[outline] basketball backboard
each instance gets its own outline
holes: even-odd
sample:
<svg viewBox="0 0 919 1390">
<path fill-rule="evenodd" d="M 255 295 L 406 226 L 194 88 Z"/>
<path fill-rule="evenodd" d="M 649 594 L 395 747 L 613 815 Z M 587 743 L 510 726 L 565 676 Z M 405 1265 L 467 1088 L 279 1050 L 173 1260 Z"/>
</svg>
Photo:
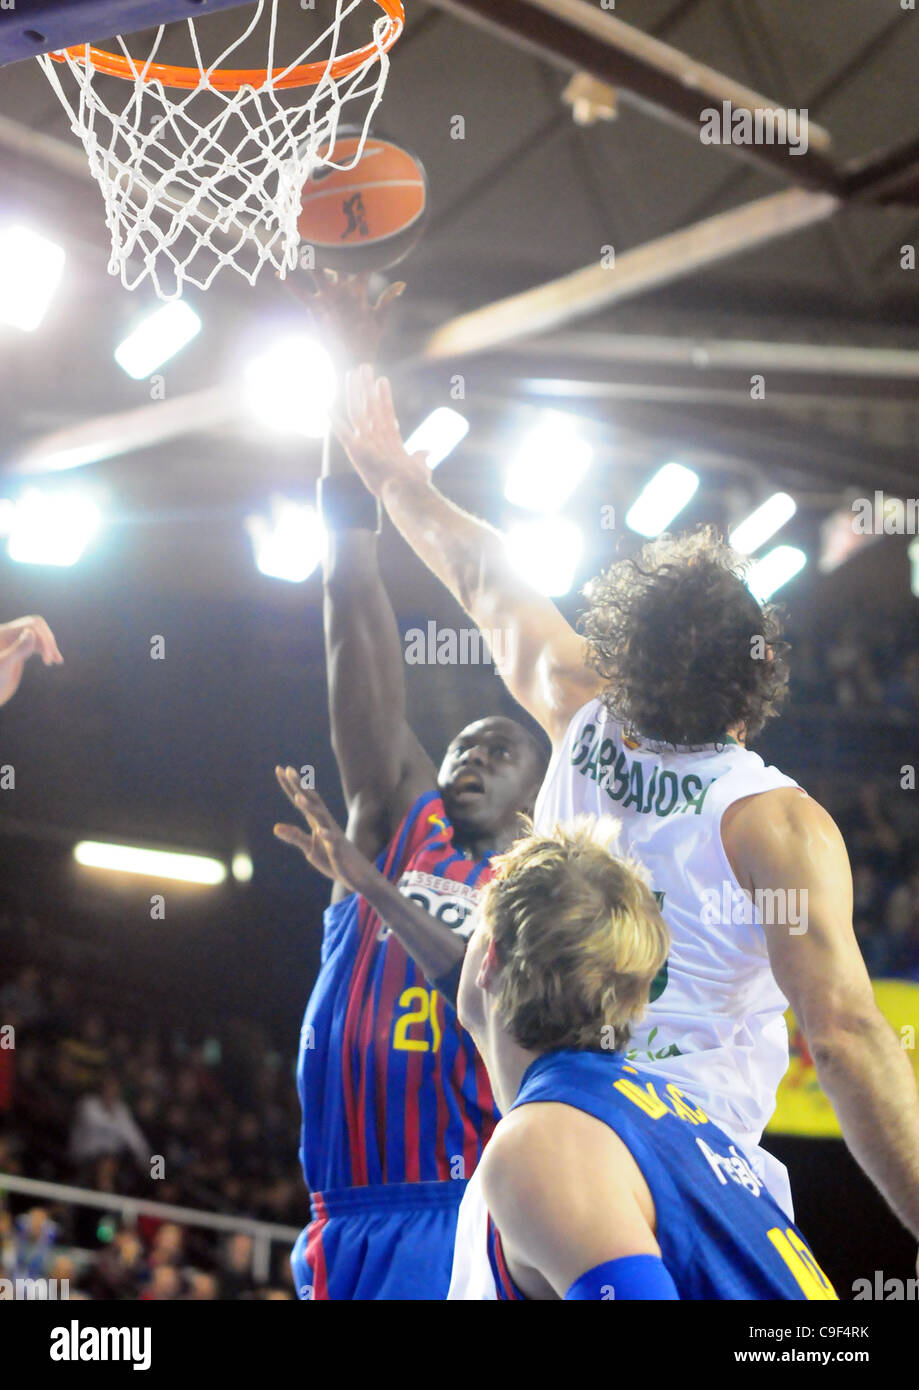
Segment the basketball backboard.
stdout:
<svg viewBox="0 0 919 1390">
<path fill-rule="evenodd" d="M 77 44 L 107 38 L 116 33 L 129 34 L 158 25 L 192 18 L 200 18 L 211 12 L 241 7 L 251 0 L 16 0 L 15 9 L 0 8 L 0 66 Z"/>
</svg>

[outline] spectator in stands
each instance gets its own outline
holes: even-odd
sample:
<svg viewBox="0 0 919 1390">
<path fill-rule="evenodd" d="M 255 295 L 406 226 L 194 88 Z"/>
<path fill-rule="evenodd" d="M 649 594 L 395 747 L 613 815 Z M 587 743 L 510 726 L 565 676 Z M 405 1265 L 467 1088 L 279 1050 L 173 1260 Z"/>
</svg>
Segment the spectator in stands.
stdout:
<svg viewBox="0 0 919 1390">
<path fill-rule="evenodd" d="M 102 1084 L 109 1062 L 108 1052 L 105 1043 L 105 1029 L 103 1020 L 98 1013 L 93 1012 L 86 1015 L 81 1019 L 76 1037 L 66 1037 L 61 1044 L 61 1050 L 67 1062 L 67 1073 L 70 1083 L 79 1094 L 98 1090 Z"/>
<path fill-rule="evenodd" d="M 881 881 L 873 866 L 869 862 L 853 863 L 853 925 L 871 978 L 882 978 L 888 973 L 890 953 L 887 934 L 884 928 L 884 894 Z"/>
<path fill-rule="evenodd" d="M 237 1233 L 227 1239 L 222 1253 L 220 1278 L 222 1299 L 238 1299 L 245 1295 L 250 1294 L 258 1287 L 252 1272 L 253 1241 L 251 1237 L 243 1233 Z"/>
<path fill-rule="evenodd" d="M 100 1092 L 86 1095 L 79 1101 L 71 1132 L 69 1149 L 72 1161 L 85 1172 L 101 1158 L 118 1157 L 127 1152 L 132 1154 L 139 1168 L 148 1170 L 151 1152 L 148 1143 L 121 1096 L 120 1083 L 110 1073 L 103 1080 Z"/>
<path fill-rule="evenodd" d="M 12 1269 L 8 1277 L 14 1279 L 33 1279 L 46 1277 L 48 1268 L 54 1253 L 53 1248 L 59 1229 L 45 1208 L 39 1206 L 30 1209 L 15 1221 L 12 1240 Z"/>
<path fill-rule="evenodd" d="M 181 1279 L 178 1270 L 169 1264 L 161 1264 L 152 1270 L 149 1282 L 140 1296 L 140 1301 L 174 1301 L 180 1297 L 181 1289 Z"/>
<path fill-rule="evenodd" d="M 184 1253 L 185 1232 L 178 1224 L 168 1222 L 162 1224 L 155 1233 L 148 1262 L 151 1270 L 164 1265 L 169 1265 L 178 1268 L 182 1261 Z"/>
<path fill-rule="evenodd" d="M 17 976 L 0 990 L 0 1026 L 14 1013 L 21 1028 L 28 1028 L 39 1023 L 45 1015 L 46 1011 L 39 989 L 40 974 L 35 966 L 25 966 Z"/>
<path fill-rule="evenodd" d="M 919 974 L 919 862 L 915 862 L 905 882 L 896 887 L 890 897 L 887 908 L 886 924 L 889 935 L 890 951 L 893 973 L 908 978 L 916 978 Z"/>
<path fill-rule="evenodd" d="M 911 653 L 903 662 L 899 669 L 894 669 L 884 686 L 884 703 L 891 708 L 915 715 L 919 709 L 919 654 Z"/>
<path fill-rule="evenodd" d="M 54 1296 L 59 1299 L 66 1298 L 71 1301 L 81 1301 L 89 1299 L 89 1294 L 79 1286 L 76 1273 L 76 1264 L 70 1256 L 59 1253 L 50 1263 L 48 1271 L 48 1279 L 55 1281 L 56 1291 Z"/>
<path fill-rule="evenodd" d="M 219 1285 L 215 1275 L 208 1272 L 193 1270 L 189 1278 L 188 1289 L 183 1298 L 187 1301 L 213 1301 L 219 1299 Z"/>
<path fill-rule="evenodd" d="M 4 1200 L 0 1196 L 0 1278 L 11 1278 L 16 1259 L 16 1239 L 14 1222 L 12 1215 L 6 1206 Z"/>
<path fill-rule="evenodd" d="M 96 1300 L 126 1301 L 138 1299 L 145 1272 L 142 1243 L 133 1231 L 123 1229 L 116 1234 L 112 1242 L 96 1258 L 85 1282 L 89 1296 Z"/>
</svg>

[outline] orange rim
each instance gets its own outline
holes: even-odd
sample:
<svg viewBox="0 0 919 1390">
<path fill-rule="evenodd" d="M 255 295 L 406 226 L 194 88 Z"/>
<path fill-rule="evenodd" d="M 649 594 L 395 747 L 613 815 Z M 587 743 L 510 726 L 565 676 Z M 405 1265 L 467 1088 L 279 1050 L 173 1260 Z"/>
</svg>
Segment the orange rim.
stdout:
<svg viewBox="0 0 919 1390">
<path fill-rule="evenodd" d="M 193 90 L 203 83 L 201 71 L 197 68 L 135 62 L 124 56 L 91 46 L 77 45 L 49 55 L 57 62 L 64 62 L 66 56 L 101 73 L 135 82 L 141 73 L 144 82 L 161 82 L 163 86 Z M 327 73 L 336 79 L 345 78 L 379 53 L 377 44 L 370 43 L 329 63 L 321 61 L 307 64 L 290 69 L 276 68 L 271 73 L 274 87 L 279 90 L 317 85 Z M 269 83 L 268 69 L 214 69 L 207 74 L 207 87 L 221 91 L 236 91 L 248 86 L 259 88 Z M 401 35 L 406 20 L 402 0 L 372 0 L 385 12 L 389 21 L 380 46 L 387 52 Z"/>
</svg>

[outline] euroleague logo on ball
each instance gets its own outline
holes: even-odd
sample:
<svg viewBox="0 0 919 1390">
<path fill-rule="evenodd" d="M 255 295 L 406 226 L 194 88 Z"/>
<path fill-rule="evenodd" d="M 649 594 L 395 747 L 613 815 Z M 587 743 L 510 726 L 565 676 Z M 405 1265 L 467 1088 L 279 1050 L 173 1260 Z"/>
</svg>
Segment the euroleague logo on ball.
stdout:
<svg viewBox="0 0 919 1390">
<path fill-rule="evenodd" d="M 361 192 L 357 192 L 350 198 L 346 198 L 342 205 L 342 210 L 346 219 L 346 228 L 341 240 L 347 240 L 355 231 L 361 236 L 366 237 L 370 233 Z"/>
<path fill-rule="evenodd" d="M 319 266 L 348 274 L 387 269 L 404 259 L 419 241 L 427 211 L 427 178 L 421 162 L 413 153 L 377 135 L 362 141 L 359 133 L 347 130 L 339 133 L 332 147 L 323 153 L 328 162 L 315 168 L 303 188 L 298 228 L 302 241 L 313 248 Z"/>
</svg>

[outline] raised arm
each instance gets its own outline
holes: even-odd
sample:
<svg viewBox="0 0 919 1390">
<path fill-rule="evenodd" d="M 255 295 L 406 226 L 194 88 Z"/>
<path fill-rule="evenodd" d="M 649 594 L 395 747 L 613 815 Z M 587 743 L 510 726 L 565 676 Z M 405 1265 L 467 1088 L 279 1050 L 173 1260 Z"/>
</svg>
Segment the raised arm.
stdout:
<svg viewBox="0 0 919 1390">
<path fill-rule="evenodd" d="M 852 874 L 842 836 L 828 813 L 799 789 L 782 790 L 743 800 L 722 830 L 724 845 L 739 880 L 748 891 L 779 890 L 778 904 L 791 889 L 798 893 L 784 920 L 765 927 L 768 951 L 777 982 L 791 1004 L 815 1062 L 819 1080 L 835 1110 L 848 1148 L 905 1226 L 919 1239 L 919 1096 L 914 1075 L 903 1048 L 877 1006 L 852 925 Z"/>
<path fill-rule="evenodd" d="M 409 456 L 405 451 L 387 379 L 375 380 L 371 369 L 366 366 L 348 376 L 349 424 L 338 425 L 339 436 L 367 487 L 382 500 L 391 519 L 414 550 L 456 598 L 484 634 L 501 632 L 502 658 L 497 669 L 512 695 L 545 729 L 554 745 L 561 739 L 574 713 L 603 686 L 601 680 L 587 664 L 585 643 L 548 599 L 518 576 L 508 558 L 503 536 L 494 528 L 452 504 L 434 486 L 423 454 Z"/>
<path fill-rule="evenodd" d="M 376 506 L 352 468 L 341 446 L 332 438 L 326 447 L 320 496 L 329 541 L 323 573 L 323 606 L 332 740 L 348 811 L 348 835 L 372 859 L 391 838 L 409 806 L 422 792 L 436 786 L 435 767 L 407 724 L 402 644 L 395 616 L 380 575 L 377 551 Z M 372 350 L 382 333 L 386 310 L 402 286 L 392 286 L 374 306 L 368 299 L 366 277 L 325 276 L 305 300 L 314 321 L 341 364 L 353 361 L 357 353 Z M 337 885 L 332 896 L 341 897 L 342 889 Z"/>
<path fill-rule="evenodd" d="M 436 769 L 407 724 L 403 650 L 398 626 L 378 568 L 377 536 L 371 526 L 346 519 L 329 527 L 329 543 L 323 577 L 323 605 L 332 739 L 348 811 L 348 834 L 372 859 L 393 835 L 405 812 L 420 793 L 436 786 Z M 324 475 L 325 517 L 332 516 L 327 479 L 350 477 L 359 483 L 339 447 L 332 440 L 330 470 Z"/>
</svg>

